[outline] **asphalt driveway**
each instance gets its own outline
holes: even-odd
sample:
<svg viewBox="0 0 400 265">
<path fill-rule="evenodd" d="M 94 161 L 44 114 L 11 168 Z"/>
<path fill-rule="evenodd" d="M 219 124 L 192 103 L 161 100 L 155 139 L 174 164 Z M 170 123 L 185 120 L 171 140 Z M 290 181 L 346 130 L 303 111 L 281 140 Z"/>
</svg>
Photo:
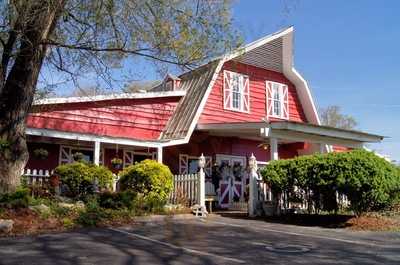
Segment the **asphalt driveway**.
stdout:
<svg viewBox="0 0 400 265">
<path fill-rule="evenodd" d="M 400 264 L 400 233 L 381 233 L 353 232 L 346 230 L 298 227 L 289 225 L 273 224 L 262 221 L 235 219 L 215 216 L 205 219 L 169 220 L 162 222 L 148 222 L 121 228 L 106 229 L 108 228 L 83 230 L 65 233 L 44 235 L 33 237 L 7 238 L 0 239 L 0 264 L 94 264 L 98 265 L 107 264 Z"/>
</svg>

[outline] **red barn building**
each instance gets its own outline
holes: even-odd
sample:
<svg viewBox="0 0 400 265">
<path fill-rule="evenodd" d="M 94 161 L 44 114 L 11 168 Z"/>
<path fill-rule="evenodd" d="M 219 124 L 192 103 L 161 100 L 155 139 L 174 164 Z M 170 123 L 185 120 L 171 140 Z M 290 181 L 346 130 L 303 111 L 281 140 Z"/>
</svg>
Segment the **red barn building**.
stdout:
<svg viewBox="0 0 400 265">
<path fill-rule="evenodd" d="M 260 166 L 274 159 L 294 157 L 300 155 L 362 147 L 364 143 L 382 141 L 382 136 L 361 132 L 321 126 L 313 98 L 307 82 L 296 70 L 293 65 L 293 28 L 289 28 L 251 43 L 244 47 L 214 60 L 205 65 L 177 77 L 167 76 L 163 83 L 147 92 L 88 97 L 54 98 L 36 101 L 27 122 L 28 147 L 31 155 L 26 168 L 41 170 L 52 170 L 58 165 L 72 162 L 74 153 L 79 151 L 84 154 L 87 160 L 110 167 L 112 158 L 122 158 L 124 166 L 148 158 L 155 159 L 169 166 L 174 173 L 189 173 L 197 170 L 197 157 L 203 153 L 206 157 L 206 173 L 210 176 L 212 165 L 228 164 L 245 166 L 250 155 L 254 153 Z M 50 154 L 44 163 L 33 155 L 34 149 L 44 148 Z"/>
</svg>

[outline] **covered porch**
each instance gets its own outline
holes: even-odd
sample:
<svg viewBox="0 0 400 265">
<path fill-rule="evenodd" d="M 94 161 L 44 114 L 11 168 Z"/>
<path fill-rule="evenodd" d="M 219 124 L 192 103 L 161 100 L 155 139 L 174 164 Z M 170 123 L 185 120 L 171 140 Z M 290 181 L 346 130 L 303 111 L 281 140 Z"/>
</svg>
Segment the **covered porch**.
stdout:
<svg viewBox="0 0 400 265">
<path fill-rule="evenodd" d="M 42 129 L 35 129 L 27 128 L 27 139 L 30 156 L 26 169 L 30 169 L 31 174 L 35 170 L 45 172 L 50 172 L 55 169 L 58 165 L 74 162 L 74 154 L 80 153 L 83 159 L 94 164 L 109 167 L 115 174 L 122 168 L 141 161 L 145 159 L 153 159 L 162 162 L 162 147 L 160 142 L 150 141 L 141 141 L 124 138 L 119 138 L 93 135 L 89 134 L 76 133 Z M 35 156 L 35 151 L 41 149 L 47 151 L 47 156 L 41 157 Z M 121 159 L 121 168 L 114 168 L 112 161 L 114 158 Z"/>
<path fill-rule="evenodd" d="M 206 132 L 210 135 L 228 137 L 237 137 L 243 139 L 255 140 L 261 142 L 260 146 L 268 152 L 269 160 L 277 160 L 281 157 L 278 146 L 282 144 L 307 143 L 303 148 L 298 150 L 298 155 L 304 155 L 316 153 L 322 153 L 334 151 L 335 147 L 339 147 L 345 150 L 363 148 L 366 143 L 376 143 L 382 141 L 384 137 L 379 135 L 359 131 L 342 129 L 325 126 L 317 125 L 288 121 L 277 121 L 269 122 L 261 121 L 263 122 L 203 124 L 197 125 L 196 129 L 202 132 Z"/>
</svg>

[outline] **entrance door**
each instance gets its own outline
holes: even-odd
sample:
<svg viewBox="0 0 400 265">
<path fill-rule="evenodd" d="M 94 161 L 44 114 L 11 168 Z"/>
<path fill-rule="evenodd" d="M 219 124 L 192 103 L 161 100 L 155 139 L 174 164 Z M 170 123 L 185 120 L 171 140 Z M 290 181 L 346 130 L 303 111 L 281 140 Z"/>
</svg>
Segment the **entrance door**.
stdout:
<svg viewBox="0 0 400 265">
<path fill-rule="evenodd" d="M 219 204 L 221 208 L 230 208 L 228 209 L 237 208 L 241 208 L 236 205 L 245 203 L 245 192 L 247 176 L 245 169 L 246 165 L 246 158 L 241 156 L 221 155 L 216 155 L 216 160 L 219 167 L 221 178 L 219 185 Z"/>
</svg>

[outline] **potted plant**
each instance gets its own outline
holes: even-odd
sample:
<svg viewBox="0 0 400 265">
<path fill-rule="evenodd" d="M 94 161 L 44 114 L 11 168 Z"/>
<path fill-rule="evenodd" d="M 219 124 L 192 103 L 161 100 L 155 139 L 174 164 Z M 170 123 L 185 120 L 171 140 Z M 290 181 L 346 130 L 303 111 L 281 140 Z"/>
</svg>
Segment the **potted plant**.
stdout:
<svg viewBox="0 0 400 265">
<path fill-rule="evenodd" d="M 84 154 L 80 152 L 77 152 L 73 154 L 73 160 L 79 162 L 77 161 L 82 161 L 84 158 Z"/>
<path fill-rule="evenodd" d="M 116 157 L 117 158 L 113 158 L 111 161 L 111 163 L 114 169 L 122 169 L 122 165 L 123 163 L 122 159 Z"/>
<path fill-rule="evenodd" d="M 42 148 L 38 148 L 33 151 L 34 157 L 41 160 L 44 160 L 48 158 L 48 152 L 47 150 Z"/>
</svg>

